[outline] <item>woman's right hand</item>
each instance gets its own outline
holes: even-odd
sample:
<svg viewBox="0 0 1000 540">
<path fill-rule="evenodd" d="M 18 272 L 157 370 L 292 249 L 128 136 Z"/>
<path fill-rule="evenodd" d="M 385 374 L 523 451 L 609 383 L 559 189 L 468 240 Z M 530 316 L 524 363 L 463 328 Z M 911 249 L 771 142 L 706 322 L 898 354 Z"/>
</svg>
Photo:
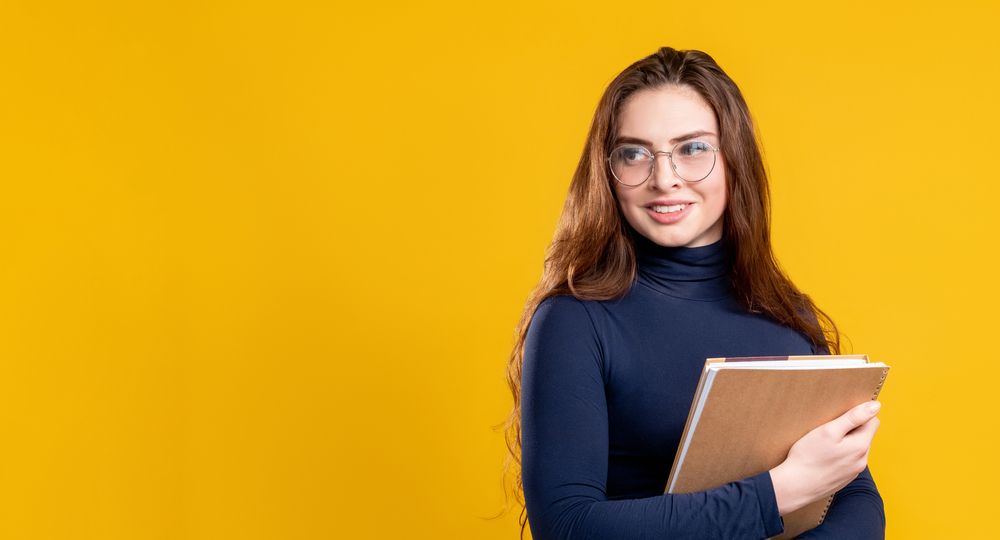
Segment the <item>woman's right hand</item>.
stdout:
<svg viewBox="0 0 1000 540">
<path fill-rule="evenodd" d="M 804 436 L 792 446 L 785 461 L 770 471 L 780 515 L 785 515 L 821 498 L 826 497 L 850 483 L 866 466 L 872 440 L 879 426 L 879 420 L 876 416 L 881 406 L 877 400 L 856 406 L 840 417 L 818 427 Z"/>
</svg>

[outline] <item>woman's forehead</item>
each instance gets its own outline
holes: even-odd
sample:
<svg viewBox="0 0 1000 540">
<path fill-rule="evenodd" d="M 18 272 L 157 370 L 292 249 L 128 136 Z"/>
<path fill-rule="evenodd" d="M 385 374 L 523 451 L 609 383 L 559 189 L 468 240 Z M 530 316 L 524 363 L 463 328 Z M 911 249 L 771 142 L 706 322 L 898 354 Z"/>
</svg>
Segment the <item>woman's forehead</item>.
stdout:
<svg viewBox="0 0 1000 540">
<path fill-rule="evenodd" d="M 718 121 L 712 108 L 699 94 L 689 87 L 679 86 L 671 86 L 657 89 L 643 90 L 630 97 L 623 105 L 619 117 L 617 138 L 624 138 L 646 140 L 654 144 L 664 144 L 681 139 L 690 134 L 711 135 L 718 136 Z"/>
</svg>

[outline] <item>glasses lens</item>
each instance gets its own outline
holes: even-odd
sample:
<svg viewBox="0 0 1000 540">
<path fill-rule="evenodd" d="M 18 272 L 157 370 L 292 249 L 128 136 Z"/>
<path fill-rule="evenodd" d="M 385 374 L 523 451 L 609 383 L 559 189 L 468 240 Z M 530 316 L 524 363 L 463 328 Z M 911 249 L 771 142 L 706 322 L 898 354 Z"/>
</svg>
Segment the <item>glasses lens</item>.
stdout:
<svg viewBox="0 0 1000 540">
<path fill-rule="evenodd" d="M 635 186 L 644 182 L 650 174 L 652 163 L 652 156 L 646 148 L 639 146 L 623 146 L 614 150 L 610 157 L 610 165 L 612 173 L 619 182 L 628 186 Z"/>
<path fill-rule="evenodd" d="M 684 181 L 694 182 L 702 180 L 713 171 L 716 160 L 716 151 L 710 144 L 696 140 L 681 142 L 674 148 L 671 154 L 671 162 L 677 173 Z"/>
</svg>

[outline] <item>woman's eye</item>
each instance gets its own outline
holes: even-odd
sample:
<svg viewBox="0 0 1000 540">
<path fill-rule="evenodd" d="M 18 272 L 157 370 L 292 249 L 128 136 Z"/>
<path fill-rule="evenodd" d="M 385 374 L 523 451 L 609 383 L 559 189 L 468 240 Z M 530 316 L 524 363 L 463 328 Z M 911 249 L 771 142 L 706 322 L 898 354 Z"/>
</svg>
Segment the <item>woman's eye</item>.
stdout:
<svg viewBox="0 0 1000 540">
<path fill-rule="evenodd" d="M 701 141 L 689 141 L 691 142 L 684 143 L 679 150 L 679 153 L 686 156 L 696 156 L 713 150 L 713 147 Z"/>
<path fill-rule="evenodd" d="M 646 157 L 647 153 L 644 149 L 640 148 L 624 148 L 621 153 L 623 158 L 625 162 L 630 163 L 634 163 L 644 161 Z"/>
</svg>

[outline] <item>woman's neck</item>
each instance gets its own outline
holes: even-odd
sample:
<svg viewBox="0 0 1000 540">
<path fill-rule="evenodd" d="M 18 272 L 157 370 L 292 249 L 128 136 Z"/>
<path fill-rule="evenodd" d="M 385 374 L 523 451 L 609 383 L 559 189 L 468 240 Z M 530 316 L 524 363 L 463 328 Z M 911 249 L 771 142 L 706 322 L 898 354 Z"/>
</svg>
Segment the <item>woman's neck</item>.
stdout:
<svg viewBox="0 0 1000 540">
<path fill-rule="evenodd" d="M 723 241 L 700 247 L 692 248 L 660 246 L 638 234 L 633 233 L 637 259 L 639 282 L 665 294 L 676 297 L 705 301 L 717 300 L 731 295 L 731 284 L 727 275 L 728 265 L 727 254 Z"/>
</svg>

